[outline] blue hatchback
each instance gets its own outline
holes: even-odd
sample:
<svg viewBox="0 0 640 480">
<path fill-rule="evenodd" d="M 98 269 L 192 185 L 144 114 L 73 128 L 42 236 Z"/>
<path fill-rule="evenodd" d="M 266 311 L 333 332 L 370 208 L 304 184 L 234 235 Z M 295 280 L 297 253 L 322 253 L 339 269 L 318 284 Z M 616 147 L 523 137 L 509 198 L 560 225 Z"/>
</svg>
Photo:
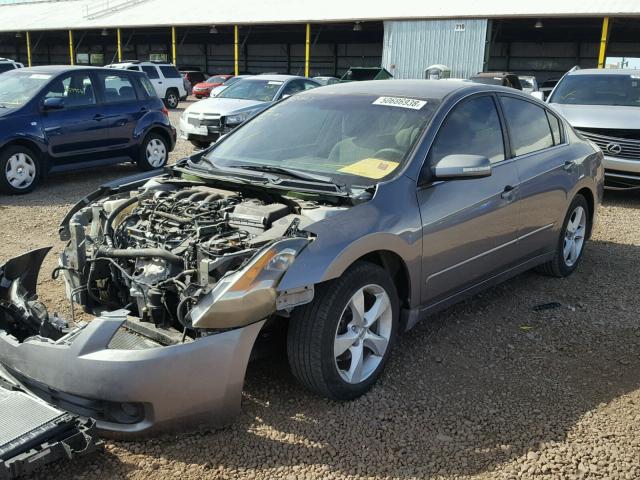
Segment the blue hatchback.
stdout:
<svg viewBox="0 0 640 480">
<path fill-rule="evenodd" d="M 0 75 L 0 190 L 6 193 L 20 194 L 30 192 L 46 174 L 124 162 L 136 162 L 140 169 L 149 170 L 162 167 L 167 163 L 169 152 L 175 147 L 176 131 L 169 121 L 167 110 L 144 73 L 110 69 L 61 66 L 49 66 L 13 70 Z"/>
</svg>

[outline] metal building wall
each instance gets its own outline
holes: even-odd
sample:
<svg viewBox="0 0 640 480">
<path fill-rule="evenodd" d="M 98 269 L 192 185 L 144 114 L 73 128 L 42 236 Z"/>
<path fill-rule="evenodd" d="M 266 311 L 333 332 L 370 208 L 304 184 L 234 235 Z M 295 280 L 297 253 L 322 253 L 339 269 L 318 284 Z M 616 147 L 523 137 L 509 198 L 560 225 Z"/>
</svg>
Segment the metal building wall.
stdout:
<svg viewBox="0 0 640 480">
<path fill-rule="evenodd" d="M 424 78 L 424 69 L 434 64 L 444 64 L 451 68 L 451 77 L 466 78 L 483 70 L 488 23 L 488 19 L 455 19 L 451 20 L 384 21 L 382 66 L 391 71 L 396 79 Z"/>
</svg>

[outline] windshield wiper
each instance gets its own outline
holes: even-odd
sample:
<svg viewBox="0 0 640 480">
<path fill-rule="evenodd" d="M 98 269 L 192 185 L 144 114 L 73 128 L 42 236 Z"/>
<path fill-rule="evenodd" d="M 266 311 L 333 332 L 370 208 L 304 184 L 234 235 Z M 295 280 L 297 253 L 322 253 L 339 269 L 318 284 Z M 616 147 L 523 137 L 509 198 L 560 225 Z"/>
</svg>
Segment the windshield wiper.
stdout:
<svg viewBox="0 0 640 480">
<path fill-rule="evenodd" d="M 261 172 L 286 175 L 290 177 L 305 180 L 315 181 L 317 182 L 335 184 L 332 178 L 327 176 L 305 172 L 299 170 L 282 167 L 267 165 L 232 165 L 231 168 L 236 168 L 256 171 Z"/>
</svg>

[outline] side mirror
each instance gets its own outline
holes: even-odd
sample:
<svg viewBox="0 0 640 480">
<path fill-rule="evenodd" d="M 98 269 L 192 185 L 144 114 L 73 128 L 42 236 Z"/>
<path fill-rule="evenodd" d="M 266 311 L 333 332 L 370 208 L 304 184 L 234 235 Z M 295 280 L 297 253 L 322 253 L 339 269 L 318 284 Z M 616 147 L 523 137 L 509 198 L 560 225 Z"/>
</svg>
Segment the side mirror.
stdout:
<svg viewBox="0 0 640 480">
<path fill-rule="evenodd" d="M 538 91 L 531 92 L 531 94 L 534 98 L 544 102 L 545 101 L 545 97 L 544 92 Z"/>
<path fill-rule="evenodd" d="M 440 179 L 462 179 L 486 177 L 492 175 L 492 167 L 489 159 L 483 156 L 478 155 L 458 154 L 453 154 L 442 158 L 436 165 L 432 167 L 432 172 L 435 178 Z"/>
<path fill-rule="evenodd" d="M 43 110 L 47 111 L 50 110 L 59 110 L 64 108 L 64 98 L 62 97 L 49 97 L 51 98 L 46 98 L 43 103 Z"/>
</svg>

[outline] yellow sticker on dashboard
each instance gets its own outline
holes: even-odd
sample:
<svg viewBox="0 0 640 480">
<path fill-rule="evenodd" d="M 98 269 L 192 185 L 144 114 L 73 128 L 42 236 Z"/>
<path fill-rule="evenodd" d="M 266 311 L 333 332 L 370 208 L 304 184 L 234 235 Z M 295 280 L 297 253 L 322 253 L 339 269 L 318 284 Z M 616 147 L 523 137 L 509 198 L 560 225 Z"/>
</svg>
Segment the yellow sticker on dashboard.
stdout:
<svg viewBox="0 0 640 480">
<path fill-rule="evenodd" d="M 379 179 L 384 177 L 393 171 L 400 164 L 397 162 L 372 158 L 366 158 L 359 161 L 339 169 L 340 172 L 347 173 L 373 179 Z"/>
</svg>

